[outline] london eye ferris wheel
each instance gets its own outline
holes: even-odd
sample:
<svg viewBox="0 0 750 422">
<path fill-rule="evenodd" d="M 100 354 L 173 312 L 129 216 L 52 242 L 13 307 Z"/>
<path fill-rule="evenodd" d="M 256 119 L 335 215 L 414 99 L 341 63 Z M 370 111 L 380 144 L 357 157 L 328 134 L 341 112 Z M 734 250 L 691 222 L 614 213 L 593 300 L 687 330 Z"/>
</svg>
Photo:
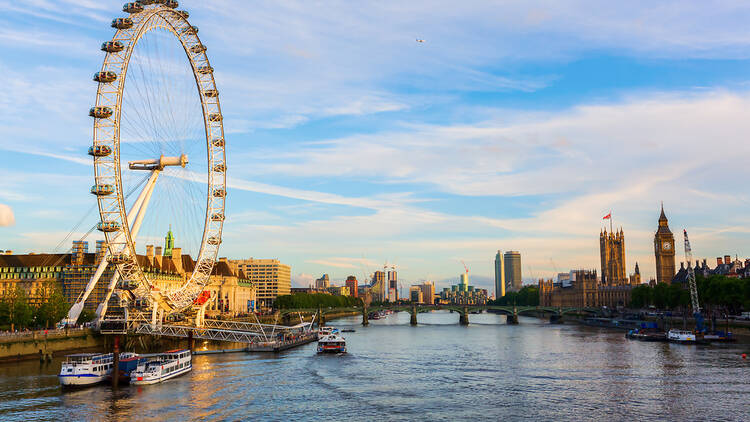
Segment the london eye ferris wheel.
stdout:
<svg viewBox="0 0 750 422">
<path fill-rule="evenodd" d="M 140 300 L 169 313 L 189 308 L 209 281 L 222 239 L 226 192 L 226 161 L 223 119 L 212 67 L 206 53 L 207 49 L 198 36 L 198 28 L 190 24 L 188 11 L 178 10 L 178 2 L 173 0 L 143 0 L 124 4 L 123 10 L 128 16 L 113 19 L 114 37 L 100 46 L 105 55 L 101 70 L 93 75 L 98 85 L 96 101 L 89 114 L 94 120 L 93 143 L 88 152 L 93 157 L 95 182 L 90 191 L 97 198 L 101 220 L 97 227 L 105 236 L 107 258 L 69 313 L 68 321 L 77 316 L 107 263 L 116 266 L 115 274 L 109 282 L 107 298 L 96 314 L 106 313 L 106 304 L 119 280 L 132 288 L 122 292 L 126 300 Z M 160 242 L 168 226 L 186 253 L 197 258 L 192 273 L 180 286 L 169 291 L 158 290 L 138 255 L 148 245 Z"/>
</svg>

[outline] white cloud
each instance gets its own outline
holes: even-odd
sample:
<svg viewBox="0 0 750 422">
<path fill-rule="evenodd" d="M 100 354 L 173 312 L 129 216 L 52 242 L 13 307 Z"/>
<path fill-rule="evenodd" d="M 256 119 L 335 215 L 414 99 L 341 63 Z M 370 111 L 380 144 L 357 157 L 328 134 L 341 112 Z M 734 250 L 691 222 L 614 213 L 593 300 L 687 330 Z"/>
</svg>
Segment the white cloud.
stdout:
<svg viewBox="0 0 750 422">
<path fill-rule="evenodd" d="M 432 184 L 442 191 L 462 195 L 529 195 L 582 192 L 598 189 L 618 189 L 624 184 L 630 186 L 633 179 L 672 180 L 691 178 L 691 172 L 714 165 L 741 171 L 741 160 L 726 160 L 727 151 L 739 157 L 750 151 L 750 146 L 741 134 L 750 132 L 750 95 L 715 92 L 710 94 L 681 96 L 657 96 L 630 100 L 617 104 L 581 106 L 567 111 L 540 115 L 517 115 L 513 123 L 496 120 L 461 126 L 414 126 L 403 130 L 367 135 L 355 135 L 316 144 L 295 150 L 262 156 L 263 160 L 250 167 L 261 174 L 278 174 L 308 177 L 382 177 L 393 182 Z M 702 176 L 696 182 L 705 188 L 719 186 L 718 180 L 713 185 Z M 364 166 L 360 163 L 389 163 Z"/>
<path fill-rule="evenodd" d="M 315 279 L 314 275 L 304 273 L 300 273 L 292 276 L 292 286 L 297 287 L 301 287 L 305 288 L 309 287 Z"/>
<path fill-rule="evenodd" d="M 8 205 L 0 204 L 0 227 L 7 227 L 15 225 L 15 219 L 14 214 L 12 210 Z"/>
</svg>

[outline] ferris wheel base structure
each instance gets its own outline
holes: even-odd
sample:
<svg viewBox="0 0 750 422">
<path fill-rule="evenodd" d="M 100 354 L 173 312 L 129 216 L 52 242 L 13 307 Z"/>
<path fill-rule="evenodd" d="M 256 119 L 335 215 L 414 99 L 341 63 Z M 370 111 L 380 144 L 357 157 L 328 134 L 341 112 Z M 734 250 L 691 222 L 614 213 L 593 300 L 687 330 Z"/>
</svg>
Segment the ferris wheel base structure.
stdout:
<svg viewBox="0 0 750 422">
<path fill-rule="evenodd" d="M 106 53 L 101 69 L 93 78 L 98 85 L 96 103 L 88 113 L 94 120 L 93 144 L 88 153 L 93 157 L 95 182 L 90 192 L 97 198 L 101 220 L 96 227 L 103 233 L 107 247 L 94 275 L 72 307 L 63 323 L 74 324 L 108 265 L 113 265 L 116 269 L 107 286 L 105 300 L 97 306 L 97 318 L 101 320 L 107 313 L 110 300 L 114 293 L 122 307 L 131 308 L 140 315 L 149 314 L 151 321 L 161 320 L 165 314 L 176 312 L 200 313 L 205 304 L 195 302 L 208 283 L 218 255 L 225 216 L 226 181 L 226 159 L 223 118 L 213 72 L 204 46 L 198 37 L 198 28 L 188 22 L 189 12 L 177 10 L 178 2 L 173 0 L 144 0 L 125 4 L 122 9 L 129 16 L 113 19 L 111 26 L 117 31 L 112 39 L 102 44 L 101 50 Z M 187 154 L 130 160 L 125 167 L 121 163 L 121 150 L 126 144 L 120 142 L 122 119 L 123 99 L 129 97 L 126 90 L 130 61 L 139 43 L 146 35 L 155 29 L 173 35 L 186 55 L 191 81 L 194 79 L 200 110 L 200 120 L 193 122 L 201 127 L 201 145 L 205 147 L 207 161 L 195 163 L 205 170 L 205 205 L 195 214 L 203 216 L 194 229 L 200 242 L 195 267 L 184 282 L 170 291 L 159 290 L 137 259 L 136 243 L 161 173 L 172 167 L 186 168 L 190 163 Z M 151 171 L 146 183 L 131 206 L 126 210 L 126 194 L 123 181 L 123 172 L 138 172 Z M 146 124 L 162 125 L 153 132 L 158 135 L 168 132 L 173 121 L 159 119 L 151 115 Z M 158 152 L 167 150 L 161 142 L 183 141 L 182 133 L 175 133 L 153 141 Z M 131 287 L 118 289 L 118 283 Z"/>
</svg>

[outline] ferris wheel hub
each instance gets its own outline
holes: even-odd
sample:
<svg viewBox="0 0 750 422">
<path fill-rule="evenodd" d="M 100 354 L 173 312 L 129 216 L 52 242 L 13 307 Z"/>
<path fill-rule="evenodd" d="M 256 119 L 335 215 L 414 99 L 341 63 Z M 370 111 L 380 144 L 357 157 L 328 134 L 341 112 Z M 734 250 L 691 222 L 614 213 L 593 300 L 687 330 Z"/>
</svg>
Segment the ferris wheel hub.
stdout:
<svg viewBox="0 0 750 422">
<path fill-rule="evenodd" d="M 183 168 L 188 164 L 188 158 L 186 154 L 174 157 L 166 157 L 162 155 L 159 159 L 147 160 L 137 160 L 128 162 L 130 170 L 145 170 L 149 171 L 158 170 L 162 170 L 168 166 L 179 166 Z"/>
</svg>

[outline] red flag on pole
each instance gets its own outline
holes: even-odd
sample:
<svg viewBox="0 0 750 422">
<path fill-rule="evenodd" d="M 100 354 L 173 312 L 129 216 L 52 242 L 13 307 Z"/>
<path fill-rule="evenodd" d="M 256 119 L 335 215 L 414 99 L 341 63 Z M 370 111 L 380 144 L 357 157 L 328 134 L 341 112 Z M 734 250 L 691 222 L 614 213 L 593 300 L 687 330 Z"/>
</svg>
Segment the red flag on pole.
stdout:
<svg viewBox="0 0 750 422">
<path fill-rule="evenodd" d="M 610 213 L 603 217 L 603 219 L 611 219 L 611 211 Z"/>
</svg>

